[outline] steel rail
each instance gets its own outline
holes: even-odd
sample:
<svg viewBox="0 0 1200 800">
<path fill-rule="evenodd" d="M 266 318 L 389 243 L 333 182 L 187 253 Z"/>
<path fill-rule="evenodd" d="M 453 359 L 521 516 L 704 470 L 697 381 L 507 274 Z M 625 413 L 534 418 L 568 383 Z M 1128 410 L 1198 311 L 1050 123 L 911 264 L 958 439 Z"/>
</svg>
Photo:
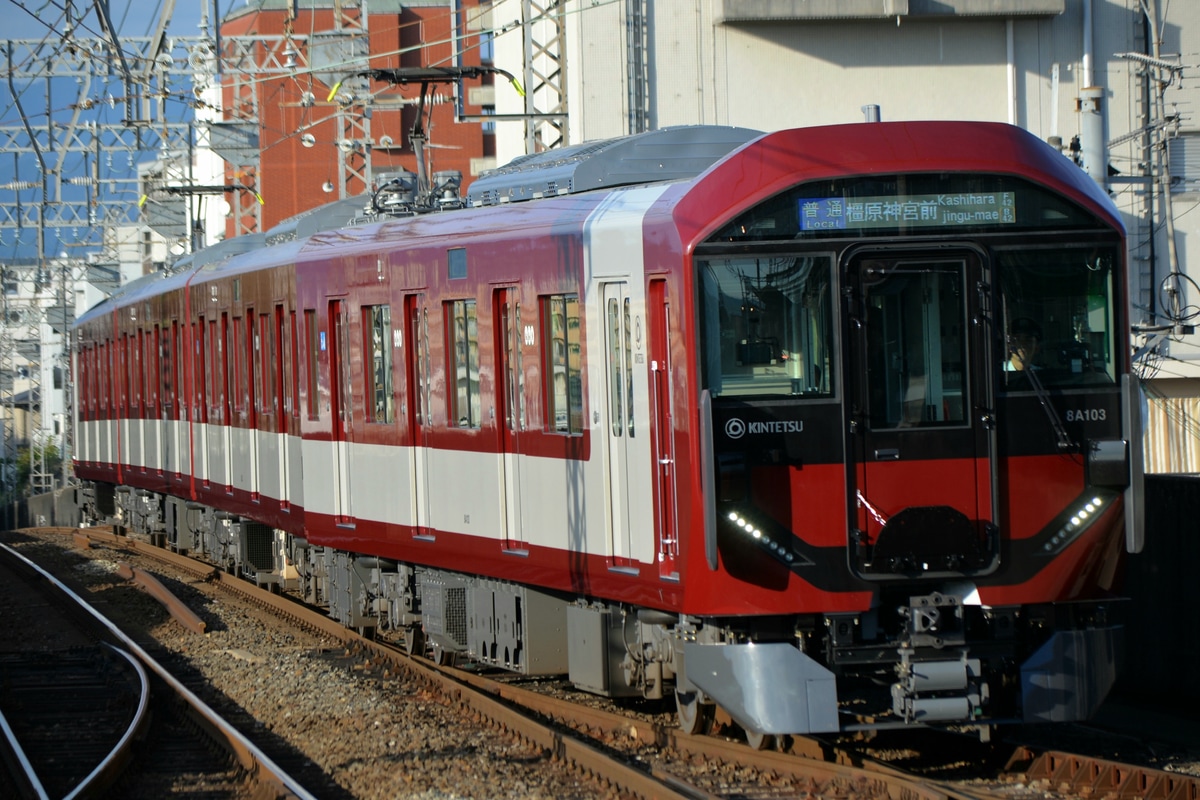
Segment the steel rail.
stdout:
<svg viewBox="0 0 1200 800">
<path fill-rule="evenodd" d="M 270 787 L 276 797 L 297 800 L 319 800 L 288 775 L 252 742 L 220 716 L 162 666 L 148 653 L 90 604 L 50 573 L 9 546 L 0 544 L 2 548 L 37 572 L 78 604 L 81 608 L 92 616 L 174 691 L 183 698 L 196 715 L 196 721 L 213 738 L 226 744 L 241 766 Z"/>
<path fill-rule="evenodd" d="M 82 547 L 86 542 L 98 542 L 143 554 L 215 583 L 275 612 L 348 645 L 361 646 L 410 669 L 428 682 L 437 684 L 446 696 L 484 716 L 499 728 L 542 749 L 565 763 L 575 765 L 580 771 L 625 793 L 668 800 L 696 800 L 705 796 L 685 789 L 677 782 L 674 786 L 648 772 L 622 763 L 582 740 L 539 722 L 466 684 L 391 649 L 364 639 L 335 621 L 290 599 L 262 591 L 246 581 L 194 560 L 135 539 L 89 530 L 75 537 L 75 544 Z"/>
<path fill-rule="evenodd" d="M 825 745 L 798 737 L 791 753 L 753 750 L 746 745 L 709 736 L 690 736 L 677 729 L 583 706 L 572 706 L 569 721 L 558 700 L 477 674 L 429 664 L 413 658 L 398 649 L 364 639 L 337 622 L 290 599 L 261 591 L 251 584 L 218 569 L 145 542 L 91 528 L 75 534 L 76 546 L 87 547 L 94 541 L 146 555 L 196 576 L 216 582 L 240 595 L 345 644 L 363 647 L 395 663 L 403 663 L 421 674 L 429 672 L 512 705 L 580 730 L 601 732 L 592 738 L 619 737 L 633 738 L 694 757 L 715 758 L 778 774 L 796 774 L 801 765 L 809 775 L 824 775 L 831 779 L 861 778 L 863 770 L 876 777 L 885 796 L 929 800 L 997 797 L 1004 793 L 993 788 L 952 786 L 936 781 L 923 781 L 889 765 L 868 761 L 857 766 L 855 773 L 841 772 L 846 767 L 821 760 L 831 758 Z M 1117 797 L 1135 797 L 1150 800 L 1200 800 L 1200 778 L 1186 774 L 1150 769 L 1055 751 L 1043 752 L 1021 746 L 1006 765 L 1005 774 L 1015 779 L 1042 780 L 1077 791 Z M 686 798 L 711 796 L 676 777 L 660 773 L 654 795 L 663 796 L 669 791 Z M 532 740 L 565 758 L 576 759 L 576 751 L 563 734 Z M 516 711 L 497 702 L 498 720 L 511 720 Z M 586 769 L 591 762 L 591 748 L 578 750 L 579 763 Z M 602 755 L 605 771 L 614 763 L 610 758 Z"/>
<path fill-rule="evenodd" d="M 110 784 L 119 773 L 127 759 L 132 741 L 141 733 L 149 720 L 150 690 L 149 678 L 144 666 L 128 652 L 108 642 L 101 642 L 104 646 L 127 661 L 137 677 L 139 686 L 139 698 L 136 710 L 125 731 L 102 760 L 62 800 L 75 800 L 82 796 L 87 796 Z M 12 753 L 23 771 L 30 790 L 39 798 L 49 798 L 36 769 L 25 753 L 15 732 L 4 715 L 0 712 L 0 725 Z M 0 545 L 9 554 L 22 559 L 26 565 L 35 566 L 7 546 Z M 71 597 L 72 602 L 79 603 L 78 597 Z M 46 573 L 37 570 L 44 578 Z"/>
<path fill-rule="evenodd" d="M 565 719 L 562 701 L 472 673 L 440 666 L 432 668 L 535 713 L 613 735 L 623 736 L 670 749 L 693 758 L 713 759 L 754 768 L 760 772 L 842 782 L 869 781 L 881 797 L 905 797 L 909 800 L 949 800 L 971 796 L 943 786 L 935 785 L 897 770 L 886 772 L 865 767 L 826 762 L 817 744 L 801 755 L 754 749 L 740 742 L 712 736 L 693 735 L 657 723 L 634 719 L 600 709 L 571 705 L 570 720 Z"/>
<path fill-rule="evenodd" d="M 13 777 L 23 777 L 26 785 L 25 789 L 29 791 L 40 800 L 49 800 L 49 797 L 36 772 L 20 744 L 6 717 L 0 711 L 0 729 L 3 733 L 10 752 L 19 767 L 22 775 Z"/>
<path fill-rule="evenodd" d="M 124 734 L 107 756 L 69 793 L 65 796 L 64 800 L 76 800 L 80 797 L 90 796 L 94 788 L 107 785 L 121 770 L 128 755 L 131 743 L 149 721 L 150 685 L 149 677 L 143 664 L 128 652 L 105 641 L 107 647 L 127 660 L 139 677 L 140 691 L 138 707 L 133 719 Z"/>
<path fill-rule="evenodd" d="M 529 712 L 579 730 L 593 730 L 637 739 L 689 755 L 749 766 L 767 773 L 801 775 L 821 780 L 870 782 L 884 796 L 923 800 L 953 800 L 971 795 L 946 790 L 912 777 L 826 762 L 818 751 L 808 757 L 752 749 L 740 743 L 707 736 L 692 736 L 675 729 L 572 703 L 568 714 L 560 701 L 472 673 L 439 666 L 413 658 L 395 648 L 365 639 L 331 618 L 286 597 L 265 592 L 246 581 L 208 565 L 143 541 L 87 528 L 74 539 L 80 547 L 92 541 L 143 554 L 190 574 L 216 583 L 342 643 L 365 648 L 394 663 L 402 664 L 442 686 L 447 695 L 465 704 L 462 692 L 469 687 L 485 698 L 470 705 L 504 729 L 531 742 L 617 788 L 644 797 L 706 798 L 714 796 L 689 785 L 679 777 L 627 766 L 582 740 L 528 718 Z"/>
</svg>

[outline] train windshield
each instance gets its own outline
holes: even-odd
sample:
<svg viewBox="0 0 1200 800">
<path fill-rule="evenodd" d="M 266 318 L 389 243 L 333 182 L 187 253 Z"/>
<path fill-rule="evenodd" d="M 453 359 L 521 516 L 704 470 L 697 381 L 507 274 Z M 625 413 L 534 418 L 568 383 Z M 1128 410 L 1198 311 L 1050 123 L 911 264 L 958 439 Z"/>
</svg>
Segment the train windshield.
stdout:
<svg viewBox="0 0 1200 800">
<path fill-rule="evenodd" d="M 827 255 L 767 255 L 697 259 L 702 309 L 701 337 L 703 341 L 705 383 L 712 395 L 784 395 L 829 396 L 832 392 L 832 258 Z"/>
<path fill-rule="evenodd" d="M 1026 370 L 1034 370 L 1042 383 L 1048 386 L 1081 386 L 1110 384 L 1115 381 L 1117 348 L 1114 336 L 1113 282 L 1118 256 L 1111 247 L 1081 246 L 1049 249 L 998 251 L 997 260 L 1001 291 L 1005 352 L 1002 359 L 1005 388 L 1011 391 L 1032 390 Z"/>
</svg>

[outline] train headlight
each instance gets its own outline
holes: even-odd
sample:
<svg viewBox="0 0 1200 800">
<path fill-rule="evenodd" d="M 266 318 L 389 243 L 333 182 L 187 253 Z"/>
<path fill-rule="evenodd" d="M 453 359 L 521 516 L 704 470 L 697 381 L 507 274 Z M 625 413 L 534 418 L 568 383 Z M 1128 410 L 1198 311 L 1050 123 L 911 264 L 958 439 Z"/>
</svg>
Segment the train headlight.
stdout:
<svg viewBox="0 0 1200 800">
<path fill-rule="evenodd" d="M 1080 500 L 1075 508 L 1071 510 L 1063 523 L 1051 533 L 1049 538 L 1043 546 L 1043 552 L 1048 553 L 1057 553 L 1074 540 L 1094 521 L 1099 518 L 1101 511 L 1112 501 L 1112 496 L 1098 494 L 1091 497 Z"/>
<path fill-rule="evenodd" d="M 769 522 L 764 526 L 748 518 L 735 509 L 727 514 L 727 518 L 734 530 L 746 536 L 748 540 L 754 542 L 766 553 L 788 566 L 811 563 L 793 550 L 791 533 Z"/>
</svg>

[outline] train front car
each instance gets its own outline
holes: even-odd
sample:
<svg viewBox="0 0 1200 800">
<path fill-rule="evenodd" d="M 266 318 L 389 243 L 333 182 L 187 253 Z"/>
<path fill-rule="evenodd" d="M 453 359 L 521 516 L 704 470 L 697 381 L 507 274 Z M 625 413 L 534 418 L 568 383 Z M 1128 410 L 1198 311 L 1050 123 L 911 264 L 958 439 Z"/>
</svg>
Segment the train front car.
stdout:
<svg viewBox="0 0 1200 800">
<path fill-rule="evenodd" d="M 1114 592 L 1122 552 L 1139 550 L 1140 449 L 1137 388 L 1129 376 L 1124 230 L 1108 198 L 1077 166 L 1030 135 L 1007 125 L 965 123 L 892 123 L 795 130 L 768 135 L 731 155 L 691 185 L 672 209 L 696 306 L 683 325 L 699 383 L 692 419 L 698 436 L 691 529 L 705 536 L 689 548 L 682 643 L 676 693 L 683 727 L 697 731 L 719 704 L 759 742 L 771 735 L 924 724 L 990 726 L 1002 722 L 1075 720 L 1090 717 L 1115 680 L 1120 642 Z M 712 208 L 732 209 L 715 220 Z"/>
</svg>

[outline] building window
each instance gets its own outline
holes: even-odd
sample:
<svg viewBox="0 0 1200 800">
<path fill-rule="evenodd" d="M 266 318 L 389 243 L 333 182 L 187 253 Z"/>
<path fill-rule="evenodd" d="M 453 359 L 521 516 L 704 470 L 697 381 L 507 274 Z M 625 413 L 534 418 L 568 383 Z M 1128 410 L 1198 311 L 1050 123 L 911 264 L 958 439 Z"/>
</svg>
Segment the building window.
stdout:
<svg viewBox="0 0 1200 800">
<path fill-rule="evenodd" d="M 576 295 L 554 295 L 543 300 L 543 339 L 545 343 L 543 372 L 546 376 L 547 428 L 552 431 L 573 434 L 581 433 L 583 426 L 579 301 Z"/>
<path fill-rule="evenodd" d="M 1200 193 L 1200 131 L 1185 131 L 1168 140 L 1172 192 Z"/>
<path fill-rule="evenodd" d="M 481 424 L 481 403 L 479 381 L 479 360 L 476 300 L 459 300 L 448 304 L 449 323 L 447 327 L 451 337 L 450 352 L 453 360 L 452 369 L 454 389 L 449 396 L 451 407 L 449 417 L 457 427 L 476 428 Z"/>
<path fill-rule="evenodd" d="M 363 307 L 364 320 L 366 363 L 368 420 L 377 423 L 393 423 L 392 358 L 392 330 L 389 305 Z"/>
</svg>

